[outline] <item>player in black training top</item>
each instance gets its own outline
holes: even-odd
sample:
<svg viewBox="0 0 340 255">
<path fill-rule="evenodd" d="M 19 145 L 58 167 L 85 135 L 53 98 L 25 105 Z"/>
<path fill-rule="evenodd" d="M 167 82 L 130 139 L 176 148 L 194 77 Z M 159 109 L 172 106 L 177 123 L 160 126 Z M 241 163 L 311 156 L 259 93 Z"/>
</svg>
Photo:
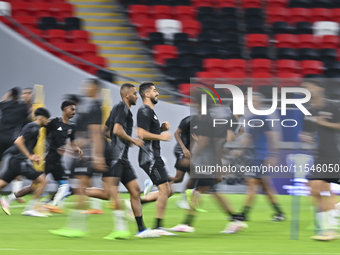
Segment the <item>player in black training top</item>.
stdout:
<svg viewBox="0 0 340 255">
<path fill-rule="evenodd" d="M 70 146 L 73 152 L 77 153 L 80 159 L 82 154 L 82 150 L 77 146 L 75 139 L 75 134 L 76 128 L 75 123 L 69 120 L 73 118 L 76 112 L 76 107 L 75 102 L 67 100 L 67 101 L 62 102 L 61 107 L 62 113 L 62 117 L 57 117 L 52 119 L 46 128 L 46 142 L 47 146 L 46 151 L 47 151 L 45 167 L 45 175 L 51 174 L 53 176 L 54 180 L 58 182 L 59 186 L 58 191 L 53 200 L 51 204 L 45 205 L 45 206 L 49 211 L 59 213 L 64 211 L 57 206 L 62 199 L 66 198 L 66 196 L 71 194 L 70 192 L 70 188 L 67 181 L 68 176 L 66 176 L 64 167 L 61 159 L 65 151 L 65 147 L 69 138 L 70 141 Z"/>
<path fill-rule="evenodd" d="M 1 119 L 0 124 L 0 166 L 1 164 L 1 160 L 4 153 L 8 148 L 12 146 L 14 142 L 19 135 L 25 121 L 28 115 L 28 110 L 27 105 L 19 101 L 20 93 L 20 88 L 12 88 L 9 92 L 4 95 L 0 102 Z"/>
<path fill-rule="evenodd" d="M 311 193 L 316 202 L 316 212 L 315 219 L 316 229 L 320 229 L 317 234 L 318 235 L 311 237 L 318 240 L 331 240 L 336 239 L 337 221 L 337 211 L 335 208 L 336 199 L 331 191 L 330 183 L 339 183 L 340 177 L 339 171 L 340 163 L 340 118 L 339 103 L 325 99 L 323 84 L 321 80 L 311 79 L 306 79 L 302 85 L 310 91 L 311 95 L 310 106 L 308 109 L 312 116 L 305 116 L 304 127 L 304 131 L 299 135 L 302 141 L 313 143 L 317 142 L 317 153 L 315 157 L 315 161 L 313 166 L 307 166 L 310 170 L 307 178 L 310 181 Z M 320 192 L 326 192 L 330 193 L 332 197 L 326 196 L 322 196 Z M 328 219 L 326 223 L 324 219 Z"/>
<path fill-rule="evenodd" d="M 0 190 L 6 186 L 19 175 L 23 175 L 28 179 L 33 180 L 33 183 L 39 184 L 34 193 L 34 199 L 30 201 L 23 214 L 28 216 L 47 217 L 47 216 L 37 211 L 34 207 L 37 201 L 43 192 L 47 183 L 44 173 L 35 171 L 31 162 L 38 162 L 42 159 L 37 155 L 33 154 L 33 150 L 38 140 L 40 127 L 46 126 L 49 122 L 50 115 L 47 109 L 43 108 L 38 108 L 34 113 L 36 120 L 28 124 L 22 129 L 21 134 L 15 141 L 13 146 L 9 148 L 8 153 L 12 154 L 9 160 L 8 167 L 5 171 L 0 182 Z M 10 215 L 8 200 L 4 197 L 0 198 L 1 205 L 6 214 Z"/>
<path fill-rule="evenodd" d="M 139 137 L 143 139 L 145 144 L 143 148 L 140 149 L 138 158 L 140 167 L 145 171 L 152 181 L 158 188 L 159 194 L 156 207 L 157 207 L 156 220 L 155 229 L 159 229 L 159 234 L 166 235 L 173 234 L 162 229 L 162 221 L 168 198 L 171 194 L 171 190 L 167 173 L 161 156 L 160 147 L 160 141 L 169 141 L 171 138 L 171 133 L 163 131 L 169 130 L 170 126 L 168 122 L 164 122 L 160 126 L 159 118 L 153 110 L 158 101 L 158 93 L 153 83 L 149 82 L 144 82 L 139 87 L 139 92 L 143 100 L 143 104 L 139 109 L 137 115 L 137 132 Z"/>
</svg>

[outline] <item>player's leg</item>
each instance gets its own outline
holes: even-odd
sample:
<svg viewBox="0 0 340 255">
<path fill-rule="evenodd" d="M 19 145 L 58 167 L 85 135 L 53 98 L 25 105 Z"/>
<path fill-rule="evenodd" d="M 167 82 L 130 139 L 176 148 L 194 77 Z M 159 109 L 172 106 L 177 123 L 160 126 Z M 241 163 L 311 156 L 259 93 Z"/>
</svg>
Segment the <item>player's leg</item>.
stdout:
<svg viewBox="0 0 340 255">
<path fill-rule="evenodd" d="M 253 203 L 257 193 L 257 188 L 259 184 L 260 186 L 260 179 L 252 178 L 247 178 L 246 181 L 247 185 L 247 189 L 246 200 L 241 215 L 243 216 L 242 220 L 245 221 L 248 219 L 248 214 L 251 209 L 251 207 Z"/>
<path fill-rule="evenodd" d="M 23 188 L 23 185 L 22 176 L 17 176 L 15 180 L 12 183 L 12 193 L 15 193 L 19 191 Z M 17 197 L 17 202 L 22 203 L 26 202 L 25 201 L 23 198 Z"/>
<path fill-rule="evenodd" d="M 10 204 L 9 204 L 7 199 L 6 198 L 2 196 L 1 198 L 0 196 L 0 203 L 3 210 L 7 215 L 11 215 L 10 210 L 9 211 Z M 0 179 L 0 191 L 10 183 L 5 181 L 6 180 Z"/>
<path fill-rule="evenodd" d="M 103 214 L 104 212 L 102 208 L 102 200 L 98 198 L 94 197 L 90 197 L 90 204 L 89 209 L 83 212 L 83 213 L 94 214 Z M 98 176 L 95 172 L 92 178 L 92 184 L 93 188 L 100 188 L 103 184 L 102 180 L 102 176 Z"/>
</svg>

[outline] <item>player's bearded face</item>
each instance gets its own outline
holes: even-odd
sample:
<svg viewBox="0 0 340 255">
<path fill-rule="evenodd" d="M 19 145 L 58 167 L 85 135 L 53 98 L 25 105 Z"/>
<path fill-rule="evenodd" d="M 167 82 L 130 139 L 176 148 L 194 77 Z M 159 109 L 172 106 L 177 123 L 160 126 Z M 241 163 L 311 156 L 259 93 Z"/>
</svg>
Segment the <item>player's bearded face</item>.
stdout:
<svg viewBox="0 0 340 255">
<path fill-rule="evenodd" d="M 75 105 L 70 105 L 72 106 L 68 106 L 66 110 L 66 111 L 68 118 L 73 118 L 76 112 L 76 108 Z"/>
<path fill-rule="evenodd" d="M 158 95 L 159 95 L 157 91 L 153 90 L 151 90 L 150 95 L 150 99 L 151 101 L 154 105 L 158 103 Z"/>
<path fill-rule="evenodd" d="M 130 105 L 136 105 L 137 100 L 138 96 L 136 88 L 131 88 L 130 91 L 129 97 L 129 101 Z"/>
</svg>

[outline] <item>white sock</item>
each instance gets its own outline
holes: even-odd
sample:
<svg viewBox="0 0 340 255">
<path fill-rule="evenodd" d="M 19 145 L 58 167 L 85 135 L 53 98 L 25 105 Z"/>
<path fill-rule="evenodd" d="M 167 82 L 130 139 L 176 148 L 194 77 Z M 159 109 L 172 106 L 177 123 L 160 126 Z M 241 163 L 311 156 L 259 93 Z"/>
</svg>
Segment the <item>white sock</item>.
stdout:
<svg viewBox="0 0 340 255">
<path fill-rule="evenodd" d="M 10 193 L 12 194 L 8 195 L 7 199 L 8 197 L 8 203 L 10 204 L 17 199 L 17 198 L 14 193 Z"/>
<path fill-rule="evenodd" d="M 97 198 L 92 198 L 91 196 L 90 201 L 90 208 L 93 209 L 102 210 L 102 200 Z"/>
<path fill-rule="evenodd" d="M 80 213 L 84 210 L 78 210 L 72 209 L 74 210 L 70 210 L 69 215 L 66 226 L 67 226 L 67 228 L 75 229 L 83 231 L 86 231 L 87 229 L 87 214 Z"/>
<path fill-rule="evenodd" d="M 328 217 L 329 229 L 334 230 L 336 230 L 338 227 L 338 219 L 339 211 L 335 209 L 330 209 L 332 210 L 327 211 Z"/>
<path fill-rule="evenodd" d="M 23 181 L 16 181 L 16 180 L 12 182 L 12 190 L 13 194 L 15 192 L 17 192 L 22 189 L 23 183 Z"/>
<path fill-rule="evenodd" d="M 64 185 L 60 185 L 56 194 L 54 197 L 54 198 L 51 204 L 54 206 L 60 205 L 59 204 L 63 199 L 65 199 L 65 192 L 68 192 L 69 188 L 69 184 L 62 184 Z"/>
<path fill-rule="evenodd" d="M 31 210 L 35 207 L 34 206 L 38 200 L 39 199 L 31 199 L 27 204 L 25 208 L 25 211 Z"/>
<path fill-rule="evenodd" d="M 125 212 L 122 210 L 116 210 L 112 212 L 113 218 L 115 225 L 115 230 L 118 231 L 126 231 L 127 229 L 127 225 L 125 216 Z"/>
</svg>

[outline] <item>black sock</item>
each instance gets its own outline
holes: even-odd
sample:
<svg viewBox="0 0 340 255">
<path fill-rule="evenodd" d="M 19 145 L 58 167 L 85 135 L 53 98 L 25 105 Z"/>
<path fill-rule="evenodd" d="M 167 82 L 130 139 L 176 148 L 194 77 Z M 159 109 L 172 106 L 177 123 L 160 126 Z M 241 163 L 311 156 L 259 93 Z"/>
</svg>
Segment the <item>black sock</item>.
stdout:
<svg viewBox="0 0 340 255">
<path fill-rule="evenodd" d="M 161 228 L 162 226 L 162 219 L 156 218 L 156 227 L 154 228 Z"/>
<path fill-rule="evenodd" d="M 242 213 L 246 216 L 249 212 L 251 208 L 250 206 L 245 206 Z"/>
<path fill-rule="evenodd" d="M 283 214 L 278 204 L 273 203 L 272 205 L 274 209 L 277 213 L 278 214 Z"/>
<path fill-rule="evenodd" d="M 191 226 L 194 218 L 196 216 L 188 214 L 186 219 L 184 223 L 185 224 L 189 226 Z"/>
<path fill-rule="evenodd" d="M 141 198 L 140 200 L 141 204 L 147 203 L 147 202 L 142 200 Z"/>
<path fill-rule="evenodd" d="M 135 217 L 138 227 L 138 232 L 140 232 L 146 229 L 145 228 L 145 227 L 142 216 L 138 216 L 140 217 Z"/>
</svg>

